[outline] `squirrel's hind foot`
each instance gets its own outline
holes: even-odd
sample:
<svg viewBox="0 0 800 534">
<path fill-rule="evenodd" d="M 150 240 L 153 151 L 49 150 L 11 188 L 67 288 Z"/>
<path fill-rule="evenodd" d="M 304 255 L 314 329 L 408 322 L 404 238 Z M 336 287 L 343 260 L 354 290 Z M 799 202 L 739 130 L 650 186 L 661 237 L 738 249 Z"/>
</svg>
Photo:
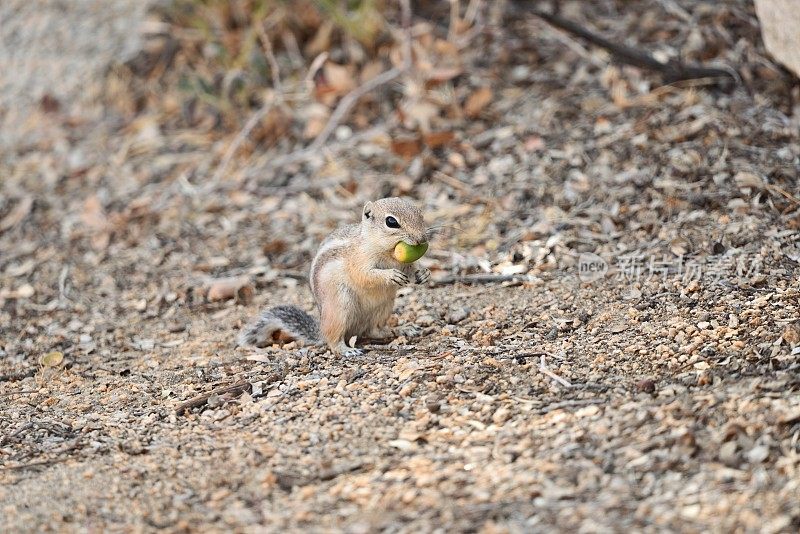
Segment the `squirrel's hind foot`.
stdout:
<svg viewBox="0 0 800 534">
<path fill-rule="evenodd" d="M 423 329 L 416 325 L 412 323 L 406 324 L 398 328 L 399 334 L 407 338 L 414 338 L 418 337 L 423 333 Z"/>
<path fill-rule="evenodd" d="M 341 342 L 335 347 L 334 352 L 349 358 L 362 356 L 365 352 L 361 349 L 350 347 L 345 343 Z"/>
</svg>

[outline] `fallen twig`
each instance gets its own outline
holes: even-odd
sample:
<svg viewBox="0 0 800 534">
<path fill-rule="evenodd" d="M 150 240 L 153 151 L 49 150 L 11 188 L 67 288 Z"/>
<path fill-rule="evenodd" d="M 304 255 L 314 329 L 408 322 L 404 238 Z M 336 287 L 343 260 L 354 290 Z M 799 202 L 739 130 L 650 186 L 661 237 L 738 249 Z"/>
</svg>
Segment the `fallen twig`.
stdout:
<svg viewBox="0 0 800 534">
<path fill-rule="evenodd" d="M 21 470 L 33 467 L 41 467 L 67 460 L 69 456 L 65 454 L 80 448 L 81 442 L 79 438 L 72 443 L 61 449 L 55 452 L 61 456 L 52 459 L 36 461 L 25 464 L 7 466 L 2 466 L 2 469 L 8 471 L 17 470 Z"/>
<path fill-rule="evenodd" d="M 10 396 L 28 394 L 36 393 L 39 391 L 37 390 L 21 390 L 19 391 L 15 391 L 3 393 L 0 393 L 0 398 L 8 396 Z"/>
<path fill-rule="evenodd" d="M 570 400 L 562 401 L 546 405 L 539 409 L 540 414 L 548 413 L 555 410 L 564 408 L 580 406 L 585 406 L 605 403 L 606 399 L 576 399 L 574 400 Z"/>
<path fill-rule="evenodd" d="M 278 276 L 280 277 L 292 279 L 300 281 L 308 281 L 308 273 L 298 271 L 282 270 L 284 271 L 279 271 Z"/>
<path fill-rule="evenodd" d="M 303 82 L 304 89 L 309 96 L 314 89 L 314 78 L 319 70 L 323 67 L 329 56 L 328 51 L 323 51 L 313 59 L 309 67 Z"/>
<path fill-rule="evenodd" d="M 430 283 L 433 287 L 458 283 L 469 284 L 488 284 L 514 281 L 515 282 L 523 282 L 531 280 L 528 275 L 518 274 L 510 274 L 506 275 L 494 274 L 476 274 L 472 275 L 451 275 L 436 279 L 432 279 Z"/>
<path fill-rule="evenodd" d="M 434 179 L 462 192 L 469 197 L 483 204 L 496 208 L 500 207 L 497 200 L 485 197 L 474 192 L 474 188 L 468 184 L 452 176 L 446 174 L 440 171 L 435 171 L 432 175 Z"/>
<path fill-rule="evenodd" d="M 737 72 L 732 68 L 716 68 L 684 63 L 674 59 L 665 63 L 658 60 L 650 54 L 644 51 L 618 43 L 613 42 L 587 29 L 575 22 L 564 18 L 556 14 L 536 8 L 530 8 L 530 12 L 555 27 L 577 36 L 593 44 L 609 51 L 617 60 L 640 68 L 652 70 L 662 73 L 668 83 L 681 80 L 704 78 L 726 79 L 735 85 L 741 81 Z"/>
<path fill-rule="evenodd" d="M 295 487 L 305 486 L 318 481 L 330 481 L 342 475 L 356 472 L 366 468 L 372 467 L 372 464 L 359 461 L 340 467 L 321 470 L 314 475 L 304 476 L 298 473 L 286 472 L 276 472 L 276 482 L 281 489 L 288 491 Z"/>
<path fill-rule="evenodd" d="M 331 468 L 320 471 L 317 476 L 318 480 L 323 481 L 329 481 L 341 475 L 355 472 L 372 466 L 370 464 L 360 461 L 355 461 L 357 462 L 335 468 Z"/>
<path fill-rule="evenodd" d="M 767 184 L 766 186 L 768 190 L 778 193 L 796 205 L 800 205 L 800 199 L 796 198 L 792 194 L 776 185 L 771 184 Z"/>
<path fill-rule="evenodd" d="M 569 388 L 573 385 L 565 379 L 557 375 L 548 369 L 546 364 L 545 355 L 543 352 L 540 356 L 540 360 L 539 371 L 565 387 Z"/>
<path fill-rule="evenodd" d="M 32 428 L 35 428 L 36 423 L 32 422 L 27 422 L 20 427 L 16 430 L 9 434 L 5 436 L 0 437 L 0 446 L 11 440 L 11 439 Z"/>
<path fill-rule="evenodd" d="M 235 384 L 214 389 L 206 393 L 197 396 L 180 404 L 176 409 L 176 413 L 179 415 L 185 414 L 192 409 L 204 406 L 212 396 L 216 395 L 231 394 L 239 394 L 245 392 L 250 392 L 252 389 L 252 384 L 248 381 L 242 381 Z"/>
<path fill-rule="evenodd" d="M 6 375 L 0 375 L 0 382 L 11 381 L 17 381 L 22 380 L 26 378 L 34 376 L 38 370 L 36 368 L 32 368 L 18 373 L 14 373 Z"/>
<path fill-rule="evenodd" d="M 26 464 L 7 466 L 3 466 L 2 469 L 10 471 L 15 470 L 21 470 L 33 467 L 40 467 L 54 464 L 63 461 L 67 459 L 67 457 L 61 457 L 48 460 L 37 461 Z"/>
<path fill-rule="evenodd" d="M 256 29 L 259 35 L 265 55 L 270 66 L 273 87 L 278 94 L 283 95 L 282 83 L 281 81 L 279 68 L 270 39 L 266 32 L 266 30 L 262 24 L 256 24 Z"/>
</svg>

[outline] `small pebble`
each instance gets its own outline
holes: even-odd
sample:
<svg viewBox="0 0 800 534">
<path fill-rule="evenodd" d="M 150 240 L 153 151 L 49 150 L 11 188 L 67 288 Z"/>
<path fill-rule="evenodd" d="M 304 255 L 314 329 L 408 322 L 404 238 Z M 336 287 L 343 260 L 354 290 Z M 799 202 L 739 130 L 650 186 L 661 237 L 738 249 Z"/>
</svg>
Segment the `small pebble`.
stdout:
<svg viewBox="0 0 800 534">
<path fill-rule="evenodd" d="M 167 329 L 170 333 L 174 333 L 183 332 L 186 328 L 186 324 L 182 322 L 178 321 L 172 321 L 167 324 Z"/>
<path fill-rule="evenodd" d="M 492 416 L 492 421 L 496 424 L 501 424 L 505 422 L 510 418 L 511 414 L 509 410 L 505 407 L 501 407 L 496 410 Z"/>
<path fill-rule="evenodd" d="M 465 307 L 457 308 L 450 311 L 447 319 L 449 324 L 456 324 L 462 321 L 468 317 L 471 311 L 470 309 Z"/>
<path fill-rule="evenodd" d="M 434 317 L 428 314 L 424 314 L 417 317 L 415 323 L 421 326 L 429 326 L 433 325 L 435 321 Z"/>
<path fill-rule="evenodd" d="M 219 395 L 215 394 L 213 394 L 208 398 L 207 402 L 207 406 L 212 409 L 217 407 L 221 405 L 223 403 Z"/>
<path fill-rule="evenodd" d="M 636 387 L 639 392 L 650 393 L 650 394 L 654 393 L 656 389 L 654 381 L 650 379 L 644 379 L 637 382 Z"/>
<path fill-rule="evenodd" d="M 753 448 L 746 454 L 747 458 L 750 463 L 761 463 L 767 459 L 769 455 L 769 451 L 768 447 L 761 445 Z"/>
<path fill-rule="evenodd" d="M 736 467 L 740 464 L 739 459 L 737 452 L 736 454 L 737 445 L 735 441 L 729 441 L 722 444 L 719 449 L 718 456 L 720 462 L 730 467 Z"/>
</svg>

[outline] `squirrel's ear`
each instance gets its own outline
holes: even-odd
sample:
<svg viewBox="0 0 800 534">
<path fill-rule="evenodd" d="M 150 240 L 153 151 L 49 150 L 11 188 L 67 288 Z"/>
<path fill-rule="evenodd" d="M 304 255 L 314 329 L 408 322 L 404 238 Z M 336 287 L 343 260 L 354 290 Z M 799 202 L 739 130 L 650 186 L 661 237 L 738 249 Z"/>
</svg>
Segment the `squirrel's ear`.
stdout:
<svg viewBox="0 0 800 534">
<path fill-rule="evenodd" d="M 363 215 L 364 219 L 370 219 L 372 216 L 372 202 L 367 202 L 364 207 L 363 211 Z"/>
</svg>

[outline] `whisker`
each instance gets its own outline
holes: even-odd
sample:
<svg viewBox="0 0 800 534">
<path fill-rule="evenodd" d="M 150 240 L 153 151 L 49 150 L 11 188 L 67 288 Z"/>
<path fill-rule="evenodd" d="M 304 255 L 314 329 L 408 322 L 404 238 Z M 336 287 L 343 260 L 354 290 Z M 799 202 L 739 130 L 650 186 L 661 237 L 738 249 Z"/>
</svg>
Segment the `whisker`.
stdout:
<svg viewBox="0 0 800 534">
<path fill-rule="evenodd" d="M 439 226 L 429 227 L 426 231 L 426 236 L 429 240 L 433 237 L 443 233 L 444 230 L 453 230 L 455 234 L 460 234 L 465 231 L 459 226 L 451 225 L 442 225 L 437 225 Z"/>
<path fill-rule="evenodd" d="M 445 224 L 439 224 L 437 225 L 433 225 L 428 228 L 430 229 L 434 229 L 436 230 L 444 228 L 450 228 L 458 230 L 461 230 L 461 226 L 459 225 Z"/>
</svg>

